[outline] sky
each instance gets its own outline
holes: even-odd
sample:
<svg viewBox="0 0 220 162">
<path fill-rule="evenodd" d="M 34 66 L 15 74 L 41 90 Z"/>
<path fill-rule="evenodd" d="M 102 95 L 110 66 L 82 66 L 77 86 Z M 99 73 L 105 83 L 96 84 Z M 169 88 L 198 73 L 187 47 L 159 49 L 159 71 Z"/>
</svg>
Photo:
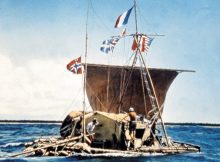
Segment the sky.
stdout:
<svg viewBox="0 0 220 162">
<path fill-rule="evenodd" d="M 132 40 L 120 41 L 115 48 L 113 53 L 106 55 L 99 50 L 103 40 L 110 38 L 110 36 L 119 34 L 122 28 L 116 29 L 113 27 L 118 16 L 130 8 L 133 4 L 133 0 L 79 0 L 0 0 L 0 120 L 6 119 L 13 120 L 63 120 L 70 111 L 82 109 L 82 94 L 83 89 L 82 80 L 82 76 L 73 74 L 66 70 L 66 64 L 73 59 L 85 54 L 85 45 L 86 15 L 89 2 L 88 35 L 88 62 L 102 64 L 117 64 L 124 65 L 126 61 L 132 53 L 130 49 Z M 179 74 L 172 84 L 167 94 L 163 116 L 164 122 L 189 122 L 220 123 L 220 49 L 220 0 L 137 0 L 137 10 L 138 32 L 148 34 L 162 34 L 166 36 L 155 37 L 148 53 L 145 57 L 148 67 L 195 70 L 195 73 L 187 72 Z M 127 33 L 131 33 L 135 32 L 134 17 L 134 12 L 132 12 L 127 25 Z"/>
</svg>

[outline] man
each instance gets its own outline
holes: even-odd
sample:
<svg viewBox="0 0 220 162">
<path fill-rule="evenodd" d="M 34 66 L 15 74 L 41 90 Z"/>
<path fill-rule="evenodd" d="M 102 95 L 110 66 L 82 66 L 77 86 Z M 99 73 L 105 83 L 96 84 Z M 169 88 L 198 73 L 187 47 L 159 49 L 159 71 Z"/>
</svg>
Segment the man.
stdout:
<svg viewBox="0 0 220 162">
<path fill-rule="evenodd" d="M 131 137 L 131 138 L 133 141 L 135 137 L 136 125 L 136 121 L 137 115 L 135 111 L 134 112 L 134 108 L 130 107 L 129 109 L 129 113 L 128 114 L 130 118 L 129 127 L 129 133 Z"/>
<path fill-rule="evenodd" d="M 127 150 L 130 150 L 131 146 L 131 142 L 132 143 L 134 148 L 134 141 L 135 137 L 136 125 L 137 115 L 135 111 L 134 112 L 134 108 L 130 107 L 129 110 L 128 115 L 130 119 L 129 124 L 129 136 L 131 137 L 126 137 L 127 139 L 126 143 L 127 147 Z"/>
<path fill-rule="evenodd" d="M 96 127 L 99 123 L 95 117 L 92 122 L 91 120 L 90 124 L 89 122 L 87 125 L 86 129 L 88 134 L 89 134 L 89 139 L 90 137 L 91 143 L 94 139 L 94 136 L 92 134 L 95 127 L 95 125 Z"/>
<path fill-rule="evenodd" d="M 82 127 L 83 117 L 82 114 L 79 118 L 79 119 L 76 124 L 75 129 L 75 135 L 77 136 L 81 135 L 82 131 Z"/>
</svg>

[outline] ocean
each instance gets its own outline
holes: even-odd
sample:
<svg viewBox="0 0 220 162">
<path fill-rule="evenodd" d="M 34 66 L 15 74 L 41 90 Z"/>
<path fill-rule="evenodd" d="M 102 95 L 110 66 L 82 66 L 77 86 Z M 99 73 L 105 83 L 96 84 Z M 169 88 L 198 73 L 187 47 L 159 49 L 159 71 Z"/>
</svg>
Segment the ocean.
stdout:
<svg viewBox="0 0 220 162">
<path fill-rule="evenodd" d="M 126 161 L 137 162 L 149 162 L 159 161 L 166 162 L 189 162 L 196 161 L 194 162 L 215 161 L 220 161 L 220 127 L 214 126 L 188 125 L 170 125 L 166 126 L 168 135 L 173 139 L 183 142 L 190 143 L 201 146 L 201 152 L 197 153 L 190 153 L 169 155 L 155 154 L 151 155 L 147 155 L 139 157 L 128 157 L 120 155 L 113 157 L 105 156 L 107 157 L 93 157 L 89 156 L 85 157 L 80 156 L 64 157 L 26 157 L 22 156 L 14 158 L 8 158 L 6 157 L 20 152 L 24 149 L 24 143 L 27 142 L 32 141 L 41 137 L 52 136 L 59 136 L 59 130 L 60 124 L 54 124 L 19 124 L 21 123 L 16 124 L 2 123 L 0 126 L 0 161 L 14 161 L 18 162 L 29 161 L 38 161 L 53 162 L 60 161 L 58 162 L 73 161 L 78 161 L 85 162 L 89 161 L 94 162 L 113 161 L 128 162 Z"/>
</svg>

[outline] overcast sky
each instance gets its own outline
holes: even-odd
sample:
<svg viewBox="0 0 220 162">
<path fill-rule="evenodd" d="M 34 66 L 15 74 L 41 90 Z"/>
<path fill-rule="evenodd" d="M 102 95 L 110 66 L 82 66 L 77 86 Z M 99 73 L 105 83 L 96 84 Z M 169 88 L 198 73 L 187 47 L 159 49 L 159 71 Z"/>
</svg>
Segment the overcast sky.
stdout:
<svg viewBox="0 0 220 162">
<path fill-rule="evenodd" d="M 62 120 L 72 110 L 76 110 L 82 108 L 82 77 L 74 75 L 66 70 L 66 64 L 73 59 L 85 54 L 85 31 L 86 13 L 88 0 L 0 0 L 0 119 L 30 119 L 53 120 Z M 138 28 L 138 32 L 148 34 L 152 33 L 163 34 L 166 36 L 155 38 L 150 48 L 146 61 L 150 67 L 195 70 L 197 73 L 181 73 L 172 84 L 167 95 L 163 117 L 165 122 L 199 122 L 220 123 L 220 66 L 220 0 L 137 0 Z M 131 56 L 130 45 L 132 40 L 127 40 L 128 43 L 120 42 L 115 48 L 115 53 L 107 55 L 99 51 L 102 41 L 108 38 L 112 35 L 118 35 L 121 29 L 115 29 L 114 24 L 118 16 L 128 9 L 132 6 L 133 1 L 123 0 L 93 0 L 89 10 L 88 38 L 88 62 L 93 63 L 97 63 L 124 64 L 127 57 Z M 134 32 L 134 12 L 132 12 L 127 27 L 127 32 L 130 33 Z"/>
</svg>

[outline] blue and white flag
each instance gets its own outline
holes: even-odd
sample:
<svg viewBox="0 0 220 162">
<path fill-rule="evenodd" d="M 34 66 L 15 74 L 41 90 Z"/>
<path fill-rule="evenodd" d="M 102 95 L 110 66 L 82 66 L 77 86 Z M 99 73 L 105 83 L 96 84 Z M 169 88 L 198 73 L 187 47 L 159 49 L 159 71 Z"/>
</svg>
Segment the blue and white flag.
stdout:
<svg viewBox="0 0 220 162">
<path fill-rule="evenodd" d="M 112 51 L 112 53 L 116 44 L 119 40 L 121 38 L 118 37 L 114 37 L 111 39 L 103 41 L 102 45 L 100 49 L 103 53 L 104 52 L 108 54 L 109 51 Z"/>
<path fill-rule="evenodd" d="M 115 28 L 117 28 L 127 24 L 129 17 L 133 8 L 134 7 L 131 8 L 127 11 L 120 15 L 117 19 L 115 24 Z"/>
<path fill-rule="evenodd" d="M 107 53 L 111 50 L 110 46 L 111 40 L 105 40 L 105 42 L 104 40 L 100 49 L 101 51 Z"/>
</svg>

